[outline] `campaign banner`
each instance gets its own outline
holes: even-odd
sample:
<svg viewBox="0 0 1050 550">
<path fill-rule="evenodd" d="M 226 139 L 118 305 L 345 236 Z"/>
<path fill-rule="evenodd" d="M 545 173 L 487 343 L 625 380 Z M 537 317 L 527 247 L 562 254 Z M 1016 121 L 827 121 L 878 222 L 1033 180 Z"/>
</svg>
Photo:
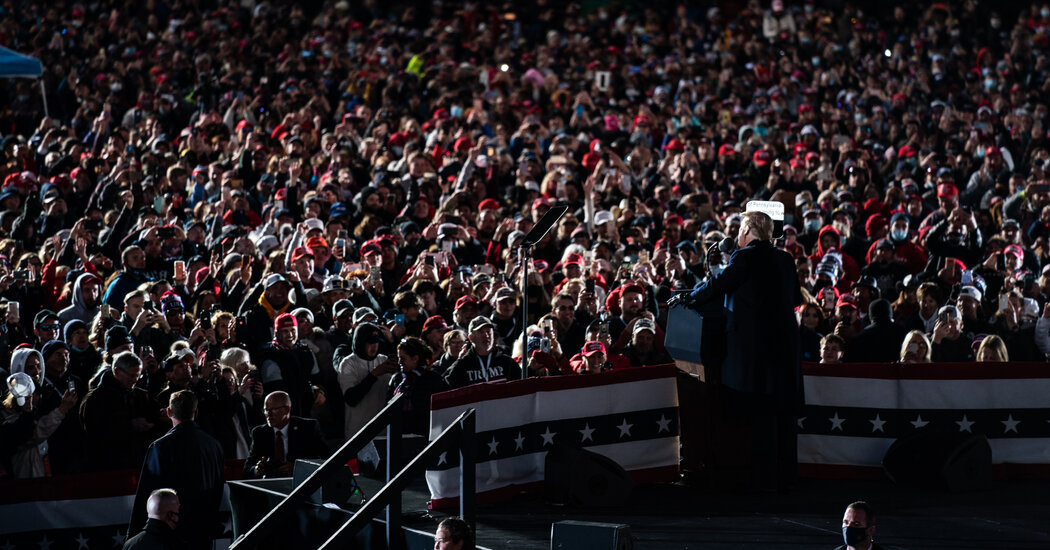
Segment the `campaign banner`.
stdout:
<svg viewBox="0 0 1050 550">
<path fill-rule="evenodd" d="M 990 443 L 994 470 L 1000 474 L 1018 472 L 1050 476 L 1050 367 L 1044 363 L 930 363 L 926 364 L 808 364 L 804 365 L 805 411 L 799 419 L 798 456 L 802 475 L 823 477 L 868 477 L 880 475 L 883 456 L 893 442 L 920 429 L 942 433 L 985 435 Z"/>
<path fill-rule="evenodd" d="M 431 399 L 431 441 L 464 411 L 473 407 L 476 411 L 476 456 L 477 502 L 489 502 L 543 487 L 545 454 L 556 444 L 576 445 L 614 460 L 638 482 L 673 480 L 677 476 L 679 459 L 678 404 L 675 367 L 666 365 L 628 369 L 597 374 L 534 378 L 520 381 L 487 383 L 436 394 Z M 426 473 L 433 508 L 446 508 L 458 505 L 459 485 L 458 452 L 451 450 L 442 454 Z"/>
<path fill-rule="evenodd" d="M 134 502 L 139 470 L 117 471 L 58 476 L 30 479 L 7 479 L 0 482 L 0 540 L 0 550 L 57 550 L 64 549 L 85 550 L 122 548 L 125 540 Z M 232 523 L 230 519 L 228 500 L 224 495 L 221 511 L 224 533 L 216 542 L 219 547 L 226 547 L 232 538 Z M 227 479 L 239 479 L 243 461 L 228 461 L 226 469 Z"/>
</svg>

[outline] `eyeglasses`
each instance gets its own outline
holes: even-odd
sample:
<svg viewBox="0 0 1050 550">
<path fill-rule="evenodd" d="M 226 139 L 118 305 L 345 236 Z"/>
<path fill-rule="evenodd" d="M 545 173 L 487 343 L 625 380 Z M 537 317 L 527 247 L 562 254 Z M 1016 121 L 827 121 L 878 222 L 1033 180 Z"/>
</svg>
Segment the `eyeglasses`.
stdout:
<svg viewBox="0 0 1050 550">
<path fill-rule="evenodd" d="M 40 325 L 39 328 L 43 330 L 58 330 L 62 327 L 61 326 L 60 324 L 52 324 L 48 325 Z"/>
<path fill-rule="evenodd" d="M 267 413 L 271 414 L 279 412 L 282 410 L 291 407 L 284 405 L 276 407 L 268 407 L 263 410 Z"/>
</svg>

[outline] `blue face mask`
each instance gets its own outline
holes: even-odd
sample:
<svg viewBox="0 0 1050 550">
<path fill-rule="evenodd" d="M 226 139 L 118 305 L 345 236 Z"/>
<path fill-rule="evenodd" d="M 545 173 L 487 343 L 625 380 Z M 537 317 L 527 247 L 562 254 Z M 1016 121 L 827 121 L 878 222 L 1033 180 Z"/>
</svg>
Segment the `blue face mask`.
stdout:
<svg viewBox="0 0 1050 550">
<path fill-rule="evenodd" d="M 905 229 L 895 229 L 891 231 L 891 240 L 898 242 L 905 241 L 908 237 L 909 231 Z"/>
<path fill-rule="evenodd" d="M 804 226 L 806 231 L 811 233 L 815 233 L 819 231 L 822 225 L 821 220 L 819 219 L 810 219 L 805 221 Z"/>
<path fill-rule="evenodd" d="M 450 113 L 453 118 L 461 118 L 463 112 L 463 108 L 457 105 L 453 105 L 450 109 Z"/>
</svg>

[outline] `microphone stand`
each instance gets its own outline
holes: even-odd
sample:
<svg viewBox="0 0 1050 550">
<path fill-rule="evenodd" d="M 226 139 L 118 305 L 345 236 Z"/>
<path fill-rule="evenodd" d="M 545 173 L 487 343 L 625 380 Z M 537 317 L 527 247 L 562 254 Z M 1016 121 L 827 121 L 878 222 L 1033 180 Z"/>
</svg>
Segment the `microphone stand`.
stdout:
<svg viewBox="0 0 1050 550">
<path fill-rule="evenodd" d="M 522 294 L 523 298 L 522 313 L 522 379 L 528 378 L 530 359 L 527 345 L 528 309 L 528 269 L 530 261 L 530 251 L 536 244 L 544 238 L 551 228 L 564 214 L 569 208 L 564 205 L 558 205 L 550 208 L 537 222 L 524 238 L 518 249 L 518 256 L 519 262 L 522 267 Z"/>
</svg>

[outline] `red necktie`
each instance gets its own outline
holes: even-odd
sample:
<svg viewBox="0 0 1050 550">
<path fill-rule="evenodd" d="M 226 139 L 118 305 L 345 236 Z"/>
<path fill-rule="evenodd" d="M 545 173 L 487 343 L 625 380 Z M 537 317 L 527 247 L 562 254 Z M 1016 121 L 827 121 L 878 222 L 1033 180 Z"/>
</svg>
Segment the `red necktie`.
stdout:
<svg viewBox="0 0 1050 550">
<path fill-rule="evenodd" d="M 285 450 L 284 439 L 282 431 L 276 429 L 276 440 L 274 457 L 278 462 L 283 463 L 285 462 L 286 454 Z"/>
</svg>

